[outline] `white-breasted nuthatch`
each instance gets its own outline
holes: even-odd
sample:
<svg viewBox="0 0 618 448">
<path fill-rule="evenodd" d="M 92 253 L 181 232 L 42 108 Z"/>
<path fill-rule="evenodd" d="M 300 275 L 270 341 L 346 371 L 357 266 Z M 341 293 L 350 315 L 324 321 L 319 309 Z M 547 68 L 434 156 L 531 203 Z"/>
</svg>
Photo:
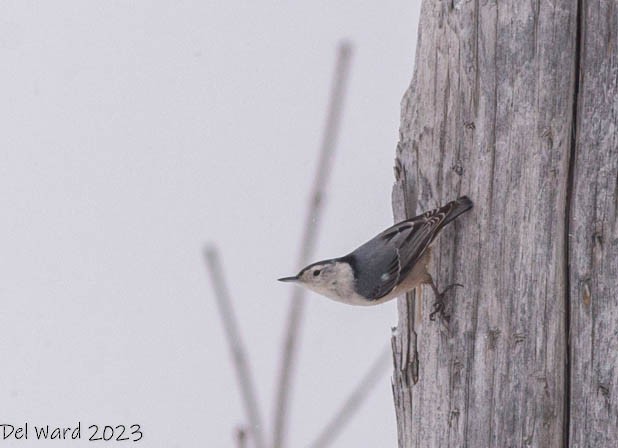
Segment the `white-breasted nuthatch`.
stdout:
<svg viewBox="0 0 618 448">
<path fill-rule="evenodd" d="M 325 260 L 310 264 L 301 270 L 298 275 L 278 279 L 284 282 L 294 282 L 336 301 L 354 305 L 377 305 L 406 293 L 423 284 L 430 284 L 437 298 L 429 318 L 433 319 L 435 314 L 444 310 L 443 296 L 451 287 L 462 285 L 452 284 L 440 293 L 426 267 L 430 259 L 430 246 L 442 228 L 460 215 L 474 207 L 472 202 L 468 197 L 464 196 L 445 205 L 394 225 L 343 257 Z"/>
</svg>

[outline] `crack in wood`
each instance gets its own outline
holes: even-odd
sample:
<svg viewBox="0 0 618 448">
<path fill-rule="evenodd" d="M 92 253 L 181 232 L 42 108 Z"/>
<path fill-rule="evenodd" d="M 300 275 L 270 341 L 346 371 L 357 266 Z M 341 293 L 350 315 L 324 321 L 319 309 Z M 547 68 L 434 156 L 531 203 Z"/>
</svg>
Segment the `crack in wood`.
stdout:
<svg viewBox="0 0 618 448">
<path fill-rule="evenodd" d="M 573 88 L 572 115 L 569 161 L 565 210 L 564 251 L 565 258 L 564 262 L 565 280 L 564 314 L 565 324 L 565 361 L 563 415 L 563 440 L 564 446 L 568 447 L 570 443 L 571 429 L 570 415 L 571 411 L 571 371 L 572 367 L 571 354 L 571 317 L 572 313 L 571 302 L 571 266 L 570 261 L 571 245 L 570 236 L 572 225 L 571 219 L 573 202 L 575 166 L 578 132 L 578 115 L 581 68 L 581 61 L 582 43 L 584 38 L 583 25 L 583 0 L 577 0 L 576 15 L 575 48 L 574 73 L 573 78 L 574 83 Z"/>
</svg>

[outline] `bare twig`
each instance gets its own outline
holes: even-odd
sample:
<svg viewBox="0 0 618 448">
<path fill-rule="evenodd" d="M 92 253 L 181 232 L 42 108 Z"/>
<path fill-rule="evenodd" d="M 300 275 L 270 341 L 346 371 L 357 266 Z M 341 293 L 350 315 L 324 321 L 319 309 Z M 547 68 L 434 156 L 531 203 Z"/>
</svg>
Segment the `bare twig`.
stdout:
<svg viewBox="0 0 618 448">
<path fill-rule="evenodd" d="M 359 408 L 368 395 L 371 390 L 387 369 L 391 364 L 391 349 L 389 344 L 381 353 L 339 410 L 333 417 L 313 443 L 310 445 L 310 448 L 324 448 L 330 445 Z"/>
<path fill-rule="evenodd" d="M 213 247 L 206 247 L 204 251 L 205 260 L 210 273 L 220 314 L 224 327 L 236 372 L 242 396 L 254 443 L 257 448 L 265 448 L 265 441 L 255 391 L 250 372 L 245 349 L 242 342 L 228 290 L 225 283 L 217 250 Z"/>
<path fill-rule="evenodd" d="M 241 426 L 236 429 L 235 434 L 235 439 L 237 448 L 246 448 L 247 446 L 247 435 L 246 430 L 245 428 Z"/>
<path fill-rule="evenodd" d="M 318 225 L 325 188 L 329 175 L 331 163 L 338 132 L 341 115 L 345 86 L 347 81 L 352 48 L 350 44 L 343 42 L 339 48 L 325 129 L 321 146 L 320 157 L 310 199 L 308 214 L 306 216 L 298 266 L 301 267 L 308 263 L 313 251 L 317 234 Z M 292 299 L 288 313 L 283 352 L 277 385 L 273 442 L 273 448 L 281 448 L 285 435 L 288 412 L 288 404 L 291 387 L 291 376 L 293 372 L 296 353 L 296 347 L 304 305 L 305 294 L 303 288 L 293 288 Z"/>
</svg>

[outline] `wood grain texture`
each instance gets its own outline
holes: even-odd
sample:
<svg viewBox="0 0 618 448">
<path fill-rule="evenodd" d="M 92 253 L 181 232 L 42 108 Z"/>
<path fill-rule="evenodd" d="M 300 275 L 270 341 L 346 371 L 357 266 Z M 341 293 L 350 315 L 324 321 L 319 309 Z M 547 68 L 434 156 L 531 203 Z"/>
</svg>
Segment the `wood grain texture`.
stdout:
<svg viewBox="0 0 618 448">
<path fill-rule="evenodd" d="M 402 121 L 396 161 L 393 202 L 396 220 L 433 208 L 466 193 L 475 203 L 475 208 L 444 230 L 436 243 L 430 271 L 441 288 L 454 281 L 466 285 L 451 293 L 449 327 L 427 320 L 433 297 L 428 287 L 418 296 L 399 300 L 399 323 L 393 339 L 394 363 L 393 385 L 400 447 L 560 447 L 566 442 L 567 352 L 565 331 L 569 318 L 567 250 L 568 199 L 577 52 L 578 1 L 465 0 L 423 1 L 414 76 L 402 103 Z"/>
<path fill-rule="evenodd" d="M 614 0 L 587 0 L 583 3 L 577 117 L 573 164 L 573 186 L 570 219 L 569 256 L 570 264 L 570 339 L 571 351 L 570 410 L 570 439 L 572 447 L 618 447 L 618 188 L 618 6 Z"/>
</svg>

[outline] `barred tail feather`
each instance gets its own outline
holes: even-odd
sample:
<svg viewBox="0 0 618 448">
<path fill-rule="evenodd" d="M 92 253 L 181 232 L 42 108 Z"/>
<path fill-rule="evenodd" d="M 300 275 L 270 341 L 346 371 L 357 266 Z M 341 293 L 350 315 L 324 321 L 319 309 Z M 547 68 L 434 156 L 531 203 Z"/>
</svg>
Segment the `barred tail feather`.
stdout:
<svg viewBox="0 0 618 448">
<path fill-rule="evenodd" d="M 440 226 L 440 229 L 457 218 L 459 216 L 469 210 L 473 207 L 473 203 L 467 196 L 463 196 L 447 204 L 440 209 L 439 208 L 439 212 L 444 213 L 445 217 Z"/>
</svg>

